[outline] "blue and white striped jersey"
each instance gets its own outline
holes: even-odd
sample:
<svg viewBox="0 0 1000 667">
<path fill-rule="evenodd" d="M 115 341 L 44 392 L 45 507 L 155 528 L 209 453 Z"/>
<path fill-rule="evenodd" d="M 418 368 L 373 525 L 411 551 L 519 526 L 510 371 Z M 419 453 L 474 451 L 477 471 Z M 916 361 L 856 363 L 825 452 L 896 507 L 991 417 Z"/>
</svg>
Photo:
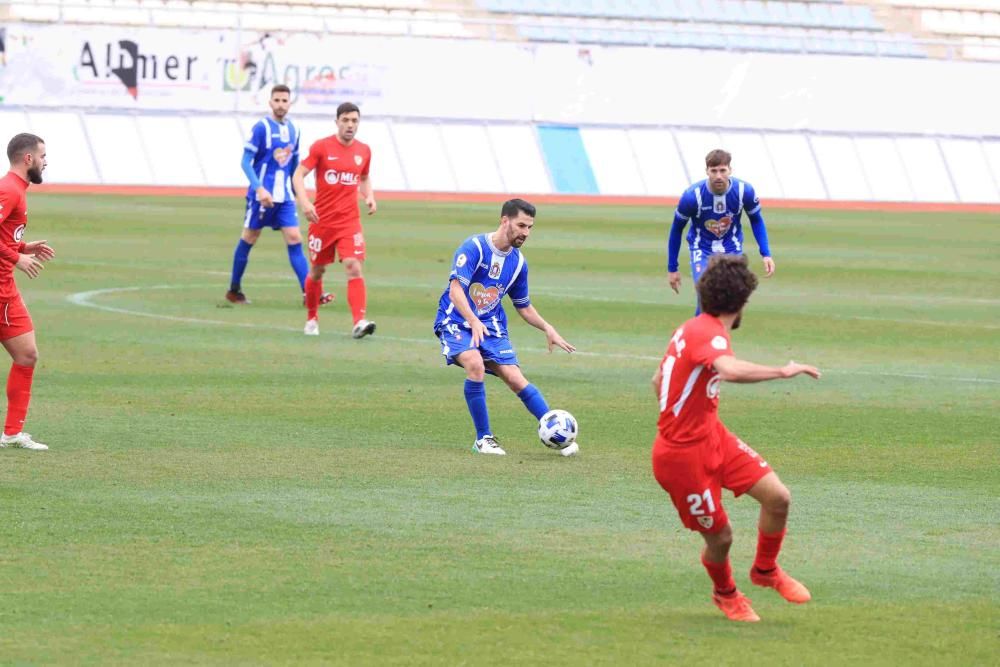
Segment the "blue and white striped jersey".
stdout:
<svg viewBox="0 0 1000 667">
<path fill-rule="evenodd" d="M 254 125 L 249 139 L 244 146 L 244 151 L 253 155 L 253 170 L 263 187 L 270 192 L 275 203 L 294 200 L 291 185 L 292 176 L 298 164 L 300 135 L 298 129 L 290 120 L 280 123 L 272 117 L 265 117 Z M 252 199 L 255 195 L 253 186 L 249 186 L 247 195 Z"/>
<path fill-rule="evenodd" d="M 706 255 L 723 253 L 738 254 L 743 253 L 744 238 L 741 217 L 744 210 L 751 219 L 760 211 L 761 205 L 752 185 L 739 179 L 730 177 L 730 187 L 723 195 L 717 195 L 712 192 L 706 179 L 696 183 L 681 195 L 674 220 L 692 223 L 686 236 L 691 250 L 702 250 Z M 770 255 L 765 239 L 762 249 L 762 254 Z"/>
<path fill-rule="evenodd" d="M 449 280 L 457 279 L 461 284 L 473 311 L 486 328 L 488 336 L 507 337 L 507 318 L 501 302 L 504 295 L 508 295 L 516 308 L 523 308 L 530 305 L 528 286 L 528 266 L 523 254 L 516 247 L 502 253 L 491 243 L 492 232 L 470 237 L 461 244 L 455 254 Z M 452 325 L 456 325 L 468 329 L 469 325 L 452 304 L 448 287 L 446 287 L 439 301 L 439 308 L 434 326 L 436 332 Z"/>
</svg>

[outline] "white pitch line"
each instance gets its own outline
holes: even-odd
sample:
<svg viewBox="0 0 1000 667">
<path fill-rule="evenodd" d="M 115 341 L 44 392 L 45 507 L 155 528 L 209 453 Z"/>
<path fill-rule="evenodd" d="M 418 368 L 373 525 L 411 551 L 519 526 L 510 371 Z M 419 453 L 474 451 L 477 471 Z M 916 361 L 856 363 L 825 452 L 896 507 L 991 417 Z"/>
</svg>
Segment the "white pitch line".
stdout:
<svg viewBox="0 0 1000 667">
<path fill-rule="evenodd" d="M 301 329 L 293 327 L 174 316 L 122 308 L 94 303 L 91 299 L 100 295 L 149 290 L 164 290 L 211 287 L 216 285 L 188 285 L 163 285 L 108 288 L 75 293 L 67 296 L 67 301 L 75 305 L 107 312 L 192 324 L 202 324 L 298 333 Z M 832 370 L 824 373 L 851 375 L 862 375 L 878 377 L 894 377 L 933 381 L 947 381 L 986 384 L 1000 384 L 1000 379 L 956 376 L 942 376 L 914 373 L 878 372 L 856 370 L 844 371 Z M 579 350 L 572 354 L 578 356 L 658 362 L 662 360 L 661 356 L 627 354 L 623 353 L 589 352 Z M 434 341 L 427 338 L 414 338 L 380 335 L 373 340 L 387 340 L 391 341 L 434 345 Z M 527 352 L 544 353 L 545 349 L 525 347 L 521 349 Z M 264 284 L 260 287 L 286 286 L 287 282 L 271 285 Z M 333 334 L 345 337 L 350 334 Z"/>
</svg>

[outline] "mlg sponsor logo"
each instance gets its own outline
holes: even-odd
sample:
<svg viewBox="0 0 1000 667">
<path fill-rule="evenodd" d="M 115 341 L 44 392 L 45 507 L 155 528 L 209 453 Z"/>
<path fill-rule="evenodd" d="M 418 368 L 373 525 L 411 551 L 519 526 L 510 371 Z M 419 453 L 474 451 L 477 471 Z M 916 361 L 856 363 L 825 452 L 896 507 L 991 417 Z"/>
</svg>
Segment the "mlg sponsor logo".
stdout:
<svg viewBox="0 0 1000 667">
<path fill-rule="evenodd" d="M 198 60 L 198 56 L 183 56 L 142 52 L 138 43 L 129 39 L 101 44 L 85 41 L 82 48 L 78 66 L 74 69 L 78 79 L 88 78 L 97 79 L 117 77 L 125 87 L 128 93 L 134 99 L 138 99 L 140 82 L 155 81 L 181 81 L 188 82 L 192 81 L 194 64 Z"/>
</svg>

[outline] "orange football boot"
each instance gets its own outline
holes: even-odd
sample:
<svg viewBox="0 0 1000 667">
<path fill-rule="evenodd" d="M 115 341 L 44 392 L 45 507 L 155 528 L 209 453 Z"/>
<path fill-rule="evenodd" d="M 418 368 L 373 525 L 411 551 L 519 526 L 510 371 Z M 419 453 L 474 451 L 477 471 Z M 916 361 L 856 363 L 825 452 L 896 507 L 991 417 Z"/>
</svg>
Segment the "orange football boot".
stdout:
<svg viewBox="0 0 1000 667">
<path fill-rule="evenodd" d="M 750 600 L 737 590 L 732 594 L 725 596 L 713 593 L 712 599 L 714 603 L 730 620 L 744 622 L 756 622 L 761 619 L 752 608 Z"/>
<path fill-rule="evenodd" d="M 755 567 L 750 570 L 750 580 L 754 585 L 773 588 L 787 601 L 798 604 L 807 603 L 811 598 L 811 594 L 805 586 L 783 571 L 779 566 L 769 573 L 760 573 Z"/>
</svg>

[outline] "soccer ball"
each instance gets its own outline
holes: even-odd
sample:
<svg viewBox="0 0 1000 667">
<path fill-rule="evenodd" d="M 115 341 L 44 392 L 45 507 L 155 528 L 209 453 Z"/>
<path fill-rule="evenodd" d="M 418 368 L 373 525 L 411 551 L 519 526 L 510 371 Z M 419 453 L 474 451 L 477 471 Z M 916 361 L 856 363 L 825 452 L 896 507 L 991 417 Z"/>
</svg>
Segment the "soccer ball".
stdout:
<svg viewBox="0 0 1000 667">
<path fill-rule="evenodd" d="M 547 447 L 558 450 L 564 449 L 574 443 L 578 434 L 578 422 L 569 412 L 559 409 L 554 409 L 546 413 L 539 421 L 539 436 L 542 443 Z"/>
</svg>

